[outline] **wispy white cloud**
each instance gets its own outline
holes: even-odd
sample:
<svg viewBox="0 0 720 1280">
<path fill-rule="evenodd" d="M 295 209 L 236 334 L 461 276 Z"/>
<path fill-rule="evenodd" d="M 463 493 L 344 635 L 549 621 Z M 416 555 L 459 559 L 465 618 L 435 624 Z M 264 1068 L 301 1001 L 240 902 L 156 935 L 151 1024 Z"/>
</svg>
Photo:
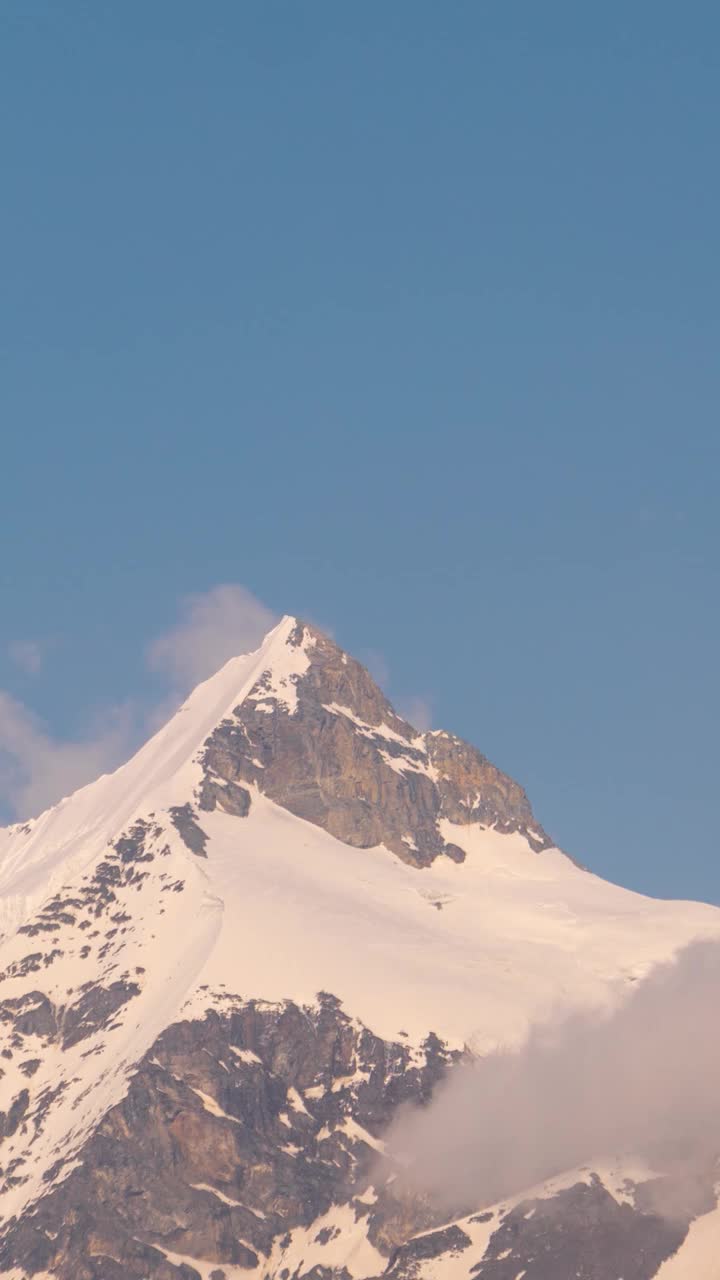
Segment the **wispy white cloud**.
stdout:
<svg viewBox="0 0 720 1280">
<path fill-rule="evenodd" d="M 278 622 L 278 617 L 244 587 L 238 584 L 223 584 L 205 593 L 189 596 L 182 601 L 180 620 L 176 625 L 152 641 L 146 654 L 150 668 L 161 673 L 179 692 L 184 693 L 217 670 L 232 657 L 256 649 L 265 635 Z"/>
<path fill-rule="evenodd" d="M 135 720 L 130 706 L 108 708 L 100 722 L 80 740 L 71 741 L 54 738 L 38 716 L 6 692 L 0 690 L 0 800 L 17 819 L 35 815 L 96 777 L 120 765 L 132 745 Z"/>
<path fill-rule="evenodd" d="M 420 695 L 394 696 L 392 692 L 392 683 L 390 667 L 384 655 L 376 649 L 359 650 L 357 657 L 366 668 L 374 680 L 390 699 L 397 713 L 418 731 L 426 733 L 432 726 L 432 711 L 429 699 Z"/>
<path fill-rule="evenodd" d="M 54 736 L 38 716 L 10 694 L 0 690 L 0 808 L 16 820 L 35 815 L 88 782 L 120 765 L 143 740 L 163 724 L 194 685 L 211 674 L 233 656 L 256 648 L 278 617 L 241 585 L 226 584 L 181 601 L 179 622 L 153 640 L 145 655 L 149 667 L 158 674 L 165 686 L 152 704 L 143 706 L 128 702 L 94 711 L 83 734 L 73 741 Z M 42 663 L 42 649 L 26 643 L 13 646 L 15 661 L 30 673 Z"/>
<path fill-rule="evenodd" d="M 420 732 L 426 732 L 432 728 L 432 711 L 429 699 L 419 696 L 412 696 L 398 699 L 395 705 L 399 715 Z"/>
<path fill-rule="evenodd" d="M 32 675 L 39 673 L 43 666 L 45 655 L 45 646 L 36 640 L 19 640 L 11 643 L 8 647 L 8 653 L 11 659 L 25 674 Z"/>
<path fill-rule="evenodd" d="M 373 679 L 386 692 L 390 682 L 390 670 L 386 659 L 382 653 L 373 649 L 359 650 L 355 655 L 360 663 L 366 668 Z"/>
</svg>

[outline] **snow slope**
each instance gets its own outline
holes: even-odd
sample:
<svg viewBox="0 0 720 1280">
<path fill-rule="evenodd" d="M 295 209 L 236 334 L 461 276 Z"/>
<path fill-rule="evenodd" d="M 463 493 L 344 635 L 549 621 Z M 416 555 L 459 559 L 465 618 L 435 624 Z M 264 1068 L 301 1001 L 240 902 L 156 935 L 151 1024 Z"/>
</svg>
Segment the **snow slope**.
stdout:
<svg viewBox="0 0 720 1280">
<path fill-rule="evenodd" d="M 716 1280 L 720 1274 L 720 1205 L 711 1211 L 697 1218 L 690 1226 L 687 1238 L 677 1253 L 663 1264 L 656 1274 L 656 1280 Z"/>
<path fill-rule="evenodd" d="M 702 905 L 655 901 L 611 885 L 579 869 L 559 851 L 537 856 L 521 836 L 446 824 L 446 836 L 468 852 L 462 865 L 442 856 L 422 872 L 380 848 L 368 850 L 349 847 L 255 793 L 247 820 L 216 812 L 203 816 L 203 827 L 210 838 L 207 870 L 213 893 L 224 902 L 223 923 L 201 972 L 188 1008 L 208 1002 L 205 986 L 218 995 L 232 981 L 241 995 L 312 1002 L 318 990 L 330 989 L 351 1012 L 385 1040 L 406 1037 L 418 1045 L 431 1030 L 455 1047 L 470 1046 L 476 1051 L 521 1039 L 530 1024 L 566 1007 L 607 1006 L 632 982 L 698 935 L 720 936 L 720 911 Z"/>
<path fill-rule="evenodd" d="M 85 787 L 30 822 L 0 829 L 0 925 L 5 933 L 22 921 L 59 883 L 69 877 L 97 854 L 98 844 L 114 838 L 138 815 L 188 800 L 200 776 L 195 757 L 212 730 L 249 693 L 260 675 L 271 665 L 279 694 L 292 699 L 294 688 L 291 677 L 302 675 L 309 661 L 303 649 L 290 647 L 285 643 L 295 621 L 286 617 L 266 638 L 259 651 L 230 660 L 216 675 L 199 685 L 171 719 L 125 766 Z"/>
</svg>

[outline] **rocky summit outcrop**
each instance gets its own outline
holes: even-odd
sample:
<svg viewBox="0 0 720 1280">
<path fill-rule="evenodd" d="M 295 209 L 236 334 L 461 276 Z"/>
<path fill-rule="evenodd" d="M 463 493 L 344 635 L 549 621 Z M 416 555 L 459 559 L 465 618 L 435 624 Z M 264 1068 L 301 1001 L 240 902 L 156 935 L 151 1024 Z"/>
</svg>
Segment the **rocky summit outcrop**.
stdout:
<svg viewBox="0 0 720 1280">
<path fill-rule="evenodd" d="M 383 844 L 404 860 L 419 867 L 427 866 L 442 853 L 460 862 L 465 856 L 456 843 L 444 839 L 438 826 L 442 818 L 457 824 L 480 824 L 506 833 L 521 832 L 537 852 L 553 844 L 534 817 L 524 790 L 487 760 L 477 749 L 448 733 L 420 733 L 397 714 L 364 667 L 316 629 L 298 621 L 287 643 L 308 653 L 307 670 L 295 680 L 290 699 L 274 687 L 272 671 L 265 672 L 229 718 L 223 721 L 209 738 L 203 758 L 204 776 L 199 798 L 200 808 L 244 814 L 250 809 L 249 783 L 291 812 L 318 825 L 346 843 L 363 848 Z"/>
</svg>

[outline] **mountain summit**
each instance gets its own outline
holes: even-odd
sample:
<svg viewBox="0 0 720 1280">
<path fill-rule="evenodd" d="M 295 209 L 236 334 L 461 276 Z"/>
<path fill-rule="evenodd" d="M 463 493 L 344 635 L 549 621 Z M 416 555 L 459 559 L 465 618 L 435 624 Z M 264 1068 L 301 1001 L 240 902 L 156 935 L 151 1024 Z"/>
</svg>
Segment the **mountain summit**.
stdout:
<svg viewBox="0 0 720 1280">
<path fill-rule="evenodd" d="M 365 669 L 316 629 L 287 617 L 275 632 L 267 652 L 268 667 L 235 709 L 231 720 L 222 722 L 209 738 L 202 759 L 205 774 L 199 793 L 200 808 L 248 813 L 251 801 L 247 786 L 253 786 L 292 813 L 315 824 L 352 846 L 366 848 L 382 844 L 412 866 L 427 867 L 442 853 L 461 863 L 465 851 L 442 836 L 442 820 L 466 826 L 479 823 L 503 832 L 520 832 L 535 851 L 550 847 L 551 842 L 534 819 L 523 790 L 470 746 L 445 732 L 420 734 L 397 714 Z"/>
<path fill-rule="evenodd" d="M 580 1275 L 603 1280 L 649 1280 L 686 1237 L 692 1213 L 675 1228 L 616 1197 L 596 1173 L 536 1193 L 566 1225 L 540 1268 L 528 1260 L 543 1209 L 529 1222 L 510 1204 L 448 1224 L 428 1202 L 392 1190 L 397 1173 L 382 1138 L 401 1104 L 426 1104 L 454 1062 L 523 1040 L 529 1025 L 556 1010 L 606 1009 L 623 1000 L 631 985 L 698 937 L 720 937 L 720 911 L 697 904 L 653 901 L 598 880 L 552 846 L 520 788 L 470 745 L 445 732 L 419 733 L 396 713 L 364 668 L 313 626 L 286 616 L 255 653 L 233 659 L 193 692 L 169 723 L 127 763 L 28 823 L 0 830 L 0 1165 L 0 1273 L 16 1280 L 236 1280 L 241 1276 L 286 1280 L 367 1280 L 374 1276 L 542 1280 Z M 595 1235 L 584 1257 L 573 1222 L 594 1214 Z M 614 1240 L 610 1270 L 596 1260 Z M 566 1270 L 569 1247 L 584 1270 Z"/>
</svg>

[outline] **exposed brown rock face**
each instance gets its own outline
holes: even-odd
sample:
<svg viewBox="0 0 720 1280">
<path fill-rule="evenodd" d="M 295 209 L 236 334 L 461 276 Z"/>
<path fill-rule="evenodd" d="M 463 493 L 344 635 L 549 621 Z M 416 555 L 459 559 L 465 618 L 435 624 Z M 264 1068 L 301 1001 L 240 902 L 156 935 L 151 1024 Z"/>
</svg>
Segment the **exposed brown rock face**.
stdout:
<svg viewBox="0 0 720 1280">
<path fill-rule="evenodd" d="M 534 818 L 524 791 L 473 747 L 449 734 L 420 734 L 400 718 L 364 668 L 316 629 L 299 622 L 291 641 L 306 646 L 310 659 L 307 671 L 297 680 L 295 708 L 273 694 L 270 675 L 262 678 L 231 717 L 217 728 L 207 743 L 204 760 L 205 774 L 199 807 L 241 813 L 250 802 L 243 784 L 252 784 L 293 813 L 320 826 L 344 842 L 359 848 L 384 844 L 405 861 L 423 868 L 442 853 L 462 862 L 463 850 L 442 836 L 437 824 L 444 818 L 458 824 L 479 823 L 507 832 L 520 831 L 538 852 L 552 843 Z"/>
<path fill-rule="evenodd" d="M 559 1193 L 550 1201 L 525 1201 L 508 1213 L 492 1238 L 486 1256 L 473 1271 L 478 1280 L 515 1280 L 520 1272 L 529 1280 L 554 1280 L 558 1277 L 580 1276 L 587 1280 L 602 1280 L 616 1275 L 624 1280 L 652 1280 L 662 1262 L 679 1248 L 687 1233 L 687 1221 L 673 1222 L 637 1210 L 629 1204 L 619 1204 L 596 1178 L 589 1185 L 581 1183 Z"/>
<path fill-rule="evenodd" d="M 632 1204 L 619 1204 L 596 1177 L 587 1182 L 580 1182 L 548 1199 L 525 1200 L 496 1218 L 494 1214 L 479 1215 L 463 1221 L 463 1226 L 454 1225 L 412 1238 L 396 1251 L 385 1274 L 389 1280 L 422 1280 L 426 1274 L 442 1275 L 443 1262 L 451 1265 L 456 1276 L 458 1254 L 462 1254 L 463 1273 L 470 1280 L 586 1280 L 653 1280 L 661 1264 L 679 1248 L 687 1233 L 688 1218 L 668 1220 Z M 472 1223 L 495 1218 L 487 1247 L 475 1248 L 470 1234 Z M 426 1260 L 434 1266 L 430 1273 L 423 1270 Z"/>
<path fill-rule="evenodd" d="M 207 838 L 196 820 L 192 806 L 189 802 L 184 805 L 172 807 L 169 812 L 172 823 L 188 849 L 198 857 L 207 858 L 206 850 Z"/>
<path fill-rule="evenodd" d="M 427 1209 L 396 1205 L 389 1194 L 371 1206 L 355 1198 L 367 1189 L 370 1172 L 378 1163 L 379 1138 L 401 1102 L 427 1100 L 450 1058 L 437 1040 L 430 1036 L 418 1066 L 405 1046 L 387 1044 L 348 1018 L 333 997 L 323 996 L 313 1009 L 230 1002 L 227 1014 L 210 1013 L 203 1021 L 178 1023 L 166 1031 L 138 1067 L 125 1099 L 108 1113 L 84 1149 L 82 1164 L 8 1232 L 0 1249 L 0 1269 L 18 1266 L 28 1275 L 48 1269 L 61 1280 L 196 1280 L 198 1271 L 168 1259 L 168 1253 L 233 1267 L 263 1270 L 276 1244 L 296 1227 L 308 1226 L 338 1203 L 352 1205 L 358 1217 L 366 1217 L 382 1251 L 397 1243 L 397 1232 L 432 1224 Z"/>
<path fill-rule="evenodd" d="M 321 996 L 315 1008 L 227 1000 L 227 1012 L 210 1012 L 203 1020 L 177 1023 L 164 1032 L 138 1067 L 124 1100 L 109 1111 L 83 1150 L 81 1164 L 6 1232 L 0 1243 L 0 1275 L 16 1267 L 23 1277 L 47 1272 L 61 1280 L 199 1280 L 208 1273 L 219 1280 L 242 1269 L 259 1280 L 344 1280 L 360 1274 L 368 1280 L 421 1280 L 462 1256 L 468 1280 L 515 1280 L 523 1273 L 533 1280 L 563 1280 L 576 1275 L 591 1280 L 651 1280 L 660 1264 L 682 1244 L 691 1217 L 712 1207 L 711 1182 L 671 1220 L 653 1211 L 664 1182 L 636 1188 L 635 1204 L 618 1204 L 596 1177 L 543 1200 L 524 1201 L 506 1211 L 479 1213 L 448 1226 L 447 1216 L 420 1199 L 392 1191 L 395 1168 L 382 1153 L 382 1136 L 400 1104 L 426 1102 L 453 1058 L 431 1035 L 418 1062 L 402 1044 L 387 1044 L 346 1016 L 333 996 Z M 320 1249 L 341 1234 L 332 1216 L 340 1207 L 358 1224 L 375 1251 L 372 1270 L 348 1272 L 344 1264 L 323 1266 Z M 491 1220 L 489 1243 L 473 1244 L 473 1224 Z M 23 1122 L 23 1102 L 20 1098 L 10 1126 Z M 305 1233 L 300 1262 L 293 1241 L 297 1232 Z M 672 1186 L 669 1192 L 676 1206 L 682 1199 Z"/>
</svg>

